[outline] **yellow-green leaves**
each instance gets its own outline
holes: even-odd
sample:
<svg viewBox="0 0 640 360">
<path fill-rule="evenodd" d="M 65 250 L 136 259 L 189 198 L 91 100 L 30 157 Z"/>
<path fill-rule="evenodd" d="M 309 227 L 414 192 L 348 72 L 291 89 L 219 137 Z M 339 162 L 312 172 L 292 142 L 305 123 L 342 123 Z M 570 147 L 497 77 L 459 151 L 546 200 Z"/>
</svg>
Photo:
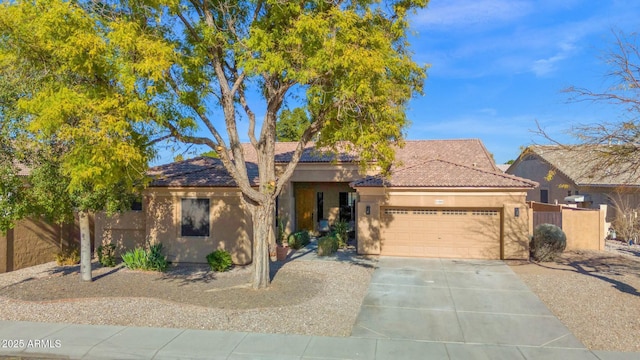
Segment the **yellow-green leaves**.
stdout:
<svg viewBox="0 0 640 360">
<path fill-rule="evenodd" d="M 116 201 L 114 194 L 125 194 L 144 184 L 144 173 L 152 152 L 148 145 L 150 133 L 153 129 L 148 126 L 158 113 L 154 102 L 164 84 L 164 76 L 174 62 L 176 57 L 172 44 L 157 33 L 144 31 L 138 23 L 113 11 L 107 19 L 100 14 L 89 12 L 78 3 L 59 0 L 19 0 L 0 5 L 0 76 L 17 74 L 31 84 L 10 107 L 0 115 L 17 119 L 23 131 L 30 133 L 28 146 L 50 155 L 43 157 L 48 163 L 53 164 L 63 177 L 67 191 L 77 199 L 76 205 L 103 208 L 111 205 L 96 201 L 95 193 L 112 194 L 106 197 Z"/>
</svg>

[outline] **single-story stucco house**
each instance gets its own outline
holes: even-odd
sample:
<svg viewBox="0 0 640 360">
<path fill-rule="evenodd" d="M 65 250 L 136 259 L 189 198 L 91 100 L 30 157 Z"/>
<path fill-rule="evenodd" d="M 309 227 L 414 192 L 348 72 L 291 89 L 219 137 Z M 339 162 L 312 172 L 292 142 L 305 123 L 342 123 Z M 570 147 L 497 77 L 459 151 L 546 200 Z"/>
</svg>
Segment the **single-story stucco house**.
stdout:
<svg viewBox="0 0 640 360">
<path fill-rule="evenodd" d="M 603 150 L 588 146 L 535 145 L 525 149 L 507 170 L 508 174 L 529 179 L 538 183 L 538 187 L 527 192 L 527 200 L 543 203 L 556 204 L 570 204 L 580 208 L 587 208 L 598 209 L 602 205 L 607 205 L 606 222 L 612 222 L 616 216 L 616 202 L 622 202 L 631 209 L 637 209 L 640 205 L 640 177 L 629 176 L 628 167 L 638 167 L 632 160 L 625 164 L 618 163 L 617 168 L 602 166 L 598 158 L 606 156 Z"/>
<path fill-rule="evenodd" d="M 326 219 L 331 223 L 339 219 L 354 223 L 358 253 L 403 256 L 497 259 L 528 259 L 528 239 L 531 219 L 525 200 L 527 192 L 537 186 L 535 182 L 503 173 L 496 166 L 483 144 L 477 139 L 460 140 L 425 140 L 409 141 L 395 153 L 399 164 L 391 169 L 391 175 L 385 179 L 374 172 L 364 175 L 360 173 L 354 156 L 345 154 L 331 155 L 316 151 L 311 145 L 305 150 L 293 175 L 277 200 L 277 216 L 285 220 L 287 231 L 315 230 L 319 220 Z M 251 262 L 252 226 L 250 213 L 242 204 L 240 191 L 220 161 L 210 157 L 199 157 L 152 168 L 149 173 L 154 179 L 144 194 L 142 211 L 131 212 L 108 219 L 103 214 L 96 219 L 98 242 L 114 242 L 126 248 L 147 242 L 163 242 L 170 260 L 180 262 L 204 262 L 207 254 L 218 248 L 228 249 L 237 265 Z M 276 143 L 276 166 L 284 167 L 290 160 L 297 143 Z M 245 153 L 249 174 L 257 179 L 256 155 L 247 143 Z"/>
</svg>

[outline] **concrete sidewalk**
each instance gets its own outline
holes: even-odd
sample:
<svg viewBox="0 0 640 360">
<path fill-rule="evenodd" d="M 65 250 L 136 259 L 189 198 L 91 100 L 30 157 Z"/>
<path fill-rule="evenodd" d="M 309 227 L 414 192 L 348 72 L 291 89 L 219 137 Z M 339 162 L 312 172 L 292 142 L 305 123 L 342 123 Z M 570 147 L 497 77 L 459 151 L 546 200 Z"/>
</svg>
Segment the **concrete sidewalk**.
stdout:
<svg viewBox="0 0 640 360">
<path fill-rule="evenodd" d="M 290 253 L 290 259 L 321 261 L 337 261 L 362 262 L 376 268 L 350 337 L 332 337 L 158 328 L 150 328 L 0 321 L 0 356 L 18 356 L 23 359 L 305 359 L 560 359 L 612 360 L 639 359 L 640 353 L 619 353 L 588 350 L 546 307 L 502 261 L 470 261 L 435 259 L 415 259 L 382 257 L 377 261 L 351 257 L 346 253 L 327 258 L 318 258 L 313 251 Z"/>
<path fill-rule="evenodd" d="M 230 359 L 426 359 L 589 359 L 597 360 L 638 359 L 640 354 L 591 351 L 585 349 L 547 348 L 523 346 L 507 346 L 407 340 L 326 337 L 192 330 L 80 325 L 0 321 L 0 355 L 21 357 L 29 359 Z"/>
</svg>

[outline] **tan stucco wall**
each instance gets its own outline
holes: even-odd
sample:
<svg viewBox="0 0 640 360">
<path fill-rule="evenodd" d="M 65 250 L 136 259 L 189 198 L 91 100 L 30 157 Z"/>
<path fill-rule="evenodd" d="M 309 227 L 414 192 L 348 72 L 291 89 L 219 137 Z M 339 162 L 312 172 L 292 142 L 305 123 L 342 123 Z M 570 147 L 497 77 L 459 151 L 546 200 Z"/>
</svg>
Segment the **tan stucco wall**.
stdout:
<svg viewBox="0 0 640 360">
<path fill-rule="evenodd" d="M 96 232 L 96 248 L 101 245 L 110 243 L 116 245 L 116 256 L 119 256 L 125 252 L 132 249 L 145 246 L 146 226 L 146 214 L 142 211 L 129 211 L 124 213 L 108 216 L 103 212 L 96 214 L 95 222 Z"/>
<path fill-rule="evenodd" d="M 206 255 L 215 250 L 222 249 L 229 251 L 235 264 L 247 264 L 251 262 L 252 244 L 252 229 L 251 214 L 242 203 L 241 194 L 238 189 L 230 188 L 149 188 L 145 193 L 147 230 L 146 235 L 150 243 L 161 242 L 165 247 L 169 260 L 177 262 L 206 263 Z M 181 237 L 181 214 L 180 203 L 182 198 L 206 198 L 210 200 L 210 236 L 204 237 Z"/>
<path fill-rule="evenodd" d="M 61 249 L 79 245 L 79 230 L 77 221 L 73 224 L 67 224 L 61 225 L 48 223 L 42 220 L 34 219 L 25 219 L 17 222 L 13 228 L 4 234 L 0 234 L 0 273 L 5 272 L 12 271 L 48 262 L 55 260 L 55 256 Z M 90 224 L 93 232 L 93 216 L 90 216 Z"/>
<path fill-rule="evenodd" d="M 566 250 L 594 250 L 603 251 L 605 244 L 605 222 L 606 206 L 602 206 L 601 210 L 583 210 L 585 211 L 566 209 L 562 209 L 562 228 L 567 238 L 567 245 Z"/>
<path fill-rule="evenodd" d="M 509 191 L 481 190 L 437 190 L 366 188 L 358 188 L 359 200 L 357 205 L 358 223 L 357 236 L 358 252 L 362 254 L 380 254 L 380 228 L 381 224 L 380 207 L 387 206 L 420 207 L 437 208 L 462 208 L 493 209 L 499 210 L 502 214 L 501 233 L 502 243 L 502 258 L 509 259 L 523 259 L 528 258 L 528 248 L 530 229 L 530 215 L 525 200 L 526 194 L 524 190 Z M 519 208 L 519 216 L 515 218 L 515 208 Z M 370 215 L 366 214 L 366 206 L 370 206 Z"/>
<path fill-rule="evenodd" d="M 509 171 L 510 174 L 535 181 L 540 184 L 538 187 L 527 192 L 527 201 L 541 202 L 540 190 L 548 190 L 548 203 L 553 204 L 558 203 L 562 204 L 569 191 L 573 194 L 580 190 L 570 180 L 560 173 L 556 171 L 550 178 L 546 177 L 551 169 L 549 165 L 535 156 L 531 155 L 520 161 Z"/>
</svg>

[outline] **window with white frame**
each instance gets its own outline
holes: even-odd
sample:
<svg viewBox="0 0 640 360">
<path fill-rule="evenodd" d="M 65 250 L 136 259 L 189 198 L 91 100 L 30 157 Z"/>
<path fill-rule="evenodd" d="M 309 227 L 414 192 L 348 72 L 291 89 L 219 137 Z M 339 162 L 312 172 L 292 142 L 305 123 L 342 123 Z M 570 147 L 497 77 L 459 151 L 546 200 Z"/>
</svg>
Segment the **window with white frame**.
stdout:
<svg viewBox="0 0 640 360">
<path fill-rule="evenodd" d="M 181 201 L 181 236 L 200 236 L 204 237 L 210 235 L 210 220 L 209 216 L 210 210 L 210 203 L 209 199 L 197 198 L 183 198 Z"/>
</svg>

